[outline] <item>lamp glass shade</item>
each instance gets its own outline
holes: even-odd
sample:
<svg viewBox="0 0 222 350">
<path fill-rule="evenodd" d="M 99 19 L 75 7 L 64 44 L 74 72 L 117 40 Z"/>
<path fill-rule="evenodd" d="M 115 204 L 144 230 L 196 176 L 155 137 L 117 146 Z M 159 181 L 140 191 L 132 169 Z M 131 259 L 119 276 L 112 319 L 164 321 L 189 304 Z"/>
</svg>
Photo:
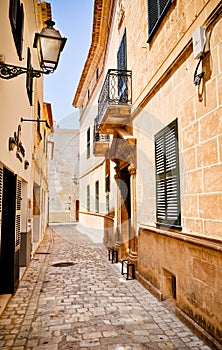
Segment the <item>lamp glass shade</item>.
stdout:
<svg viewBox="0 0 222 350">
<path fill-rule="evenodd" d="M 55 70 L 58 64 L 60 53 L 63 49 L 66 41 L 67 40 L 66 38 L 62 38 L 60 34 L 57 30 L 53 28 L 54 22 L 50 21 L 46 21 L 47 27 L 42 29 L 41 33 L 35 35 L 34 47 L 37 47 L 39 53 L 40 59 L 40 66 L 47 71 L 47 70 L 51 71 Z"/>
</svg>

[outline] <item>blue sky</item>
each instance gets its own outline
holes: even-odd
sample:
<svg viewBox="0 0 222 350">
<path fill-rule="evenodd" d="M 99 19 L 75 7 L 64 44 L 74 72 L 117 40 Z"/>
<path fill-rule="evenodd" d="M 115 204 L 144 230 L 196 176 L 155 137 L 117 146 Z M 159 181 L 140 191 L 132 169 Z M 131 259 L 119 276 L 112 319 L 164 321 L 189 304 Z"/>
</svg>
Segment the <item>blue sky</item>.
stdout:
<svg viewBox="0 0 222 350">
<path fill-rule="evenodd" d="M 52 109 L 54 120 L 58 121 L 66 117 L 74 111 L 75 119 L 78 119 L 76 110 L 72 105 L 73 98 L 77 87 L 88 52 L 91 42 L 92 31 L 93 9 L 94 0 L 50 0 L 52 8 L 52 18 L 55 22 L 55 28 L 58 29 L 63 37 L 67 37 L 67 42 L 61 54 L 59 64 L 57 70 L 51 75 L 44 77 L 44 101 L 52 104 Z"/>
</svg>

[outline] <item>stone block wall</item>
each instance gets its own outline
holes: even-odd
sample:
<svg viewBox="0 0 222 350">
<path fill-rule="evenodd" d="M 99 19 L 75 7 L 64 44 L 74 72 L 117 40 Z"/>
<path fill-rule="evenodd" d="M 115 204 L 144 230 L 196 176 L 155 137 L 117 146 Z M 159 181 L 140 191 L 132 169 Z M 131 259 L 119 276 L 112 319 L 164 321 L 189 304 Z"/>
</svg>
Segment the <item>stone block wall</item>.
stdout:
<svg viewBox="0 0 222 350">
<path fill-rule="evenodd" d="M 152 284 L 151 292 L 158 290 L 158 295 L 161 300 L 169 298 L 175 299 L 176 306 L 187 314 L 198 324 L 219 341 L 222 342 L 222 313 L 218 310 L 222 310 L 222 290 L 221 286 L 222 274 L 222 260 L 221 247 L 214 240 L 198 238 L 190 235 L 185 237 L 179 233 L 157 230 L 141 229 L 139 237 L 138 272 L 138 278 L 143 277 L 141 281 L 148 281 Z M 173 290 L 173 278 L 175 281 L 175 290 Z"/>
</svg>

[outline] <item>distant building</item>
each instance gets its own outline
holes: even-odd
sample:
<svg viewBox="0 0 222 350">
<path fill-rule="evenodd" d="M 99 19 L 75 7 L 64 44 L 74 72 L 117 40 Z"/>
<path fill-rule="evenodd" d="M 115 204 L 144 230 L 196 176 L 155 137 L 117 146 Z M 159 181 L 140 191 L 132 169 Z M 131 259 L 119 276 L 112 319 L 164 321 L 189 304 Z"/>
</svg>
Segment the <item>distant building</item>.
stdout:
<svg viewBox="0 0 222 350">
<path fill-rule="evenodd" d="M 50 163 L 49 198 L 50 196 L 49 205 L 49 222 L 69 222 L 78 221 L 79 209 L 79 134 L 79 130 L 65 129 L 59 127 L 55 127 L 54 132 L 50 139 L 53 144 L 53 157 Z"/>
<path fill-rule="evenodd" d="M 222 126 L 221 120 L 222 106 L 222 79 L 221 18 L 222 4 L 221 0 L 192 1 L 151 0 L 95 0 L 92 42 L 72 105 L 80 109 L 80 223 L 86 230 L 99 236 L 106 243 L 119 249 L 119 259 L 126 258 L 135 265 L 137 278 L 161 300 L 170 299 L 176 306 L 177 313 L 189 320 L 193 320 L 218 341 L 222 342 L 222 290 L 221 286 L 222 274 Z"/>
</svg>

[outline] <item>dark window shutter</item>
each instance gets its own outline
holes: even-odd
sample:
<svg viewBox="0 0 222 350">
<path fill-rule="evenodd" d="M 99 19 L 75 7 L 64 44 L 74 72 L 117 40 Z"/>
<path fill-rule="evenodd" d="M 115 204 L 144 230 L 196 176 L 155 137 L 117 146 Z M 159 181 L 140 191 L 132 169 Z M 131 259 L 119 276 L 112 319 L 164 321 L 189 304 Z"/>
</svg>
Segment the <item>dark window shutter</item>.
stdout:
<svg viewBox="0 0 222 350">
<path fill-rule="evenodd" d="M 148 23 L 149 27 L 149 33 L 151 33 L 158 19 L 158 0 L 148 0 L 148 13 L 149 19 Z"/>
<path fill-rule="evenodd" d="M 29 100 L 31 106 L 32 104 L 32 99 L 33 83 L 33 77 L 29 74 L 27 74 L 26 77 L 26 85 L 27 93 Z M 28 48 L 27 55 L 27 68 L 31 69 L 32 68 L 31 61 L 31 53 L 30 48 Z"/>
<path fill-rule="evenodd" d="M 16 177 L 16 208 L 15 227 L 15 248 L 18 248 L 20 244 L 21 222 L 21 217 L 22 191 L 22 183 L 21 179 L 17 176 Z"/>
<path fill-rule="evenodd" d="M 13 33 L 13 35 L 16 30 L 17 18 L 17 13 L 18 5 L 19 1 L 17 0 L 10 0 L 9 16 L 10 20 L 11 26 Z"/>
<path fill-rule="evenodd" d="M 12 32 L 16 48 L 19 59 L 22 60 L 22 54 L 23 40 L 24 20 L 24 11 L 23 4 L 20 4 L 20 0 L 10 0 L 9 12 L 9 16 L 12 30 Z"/>
<path fill-rule="evenodd" d="M 98 212 L 99 212 L 99 183 L 98 179 L 95 183 L 95 211 Z"/>
<path fill-rule="evenodd" d="M 19 13 L 20 12 L 18 20 L 18 45 L 17 49 L 18 55 L 20 60 L 22 60 L 22 56 L 23 40 L 24 23 L 24 13 L 23 4 L 21 4 Z"/>
<path fill-rule="evenodd" d="M 107 175 L 105 179 L 105 192 L 110 192 L 110 175 Z"/>
<path fill-rule="evenodd" d="M 37 107 L 37 131 L 41 137 L 40 119 L 41 121 L 41 106 L 39 101 L 38 100 Z"/>
<path fill-rule="evenodd" d="M 171 0 L 148 0 L 148 42 L 150 42 L 155 32 L 159 26 L 161 22 L 161 21 L 165 14 L 167 10 L 171 3 Z"/>
<path fill-rule="evenodd" d="M 90 128 L 88 128 L 87 133 L 87 158 L 91 157 L 90 156 Z"/>
<path fill-rule="evenodd" d="M 118 50 L 117 57 L 117 69 L 120 70 L 126 70 L 127 68 L 127 52 L 126 35 L 126 30 L 125 30 Z"/>
<path fill-rule="evenodd" d="M 156 213 L 157 223 L 162 224 L 166 224 L 172 226 L 181 226 L 180 191 L 179 166 L 178 143 L 178 137 L 177 120 L 176 120 L 160 131 L 155 137 L 155 149 L 156 171 Z"/>
</svg>

